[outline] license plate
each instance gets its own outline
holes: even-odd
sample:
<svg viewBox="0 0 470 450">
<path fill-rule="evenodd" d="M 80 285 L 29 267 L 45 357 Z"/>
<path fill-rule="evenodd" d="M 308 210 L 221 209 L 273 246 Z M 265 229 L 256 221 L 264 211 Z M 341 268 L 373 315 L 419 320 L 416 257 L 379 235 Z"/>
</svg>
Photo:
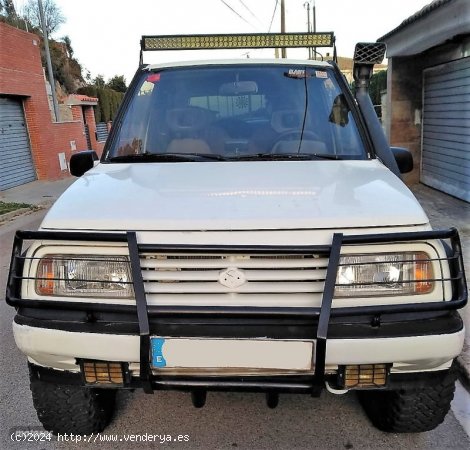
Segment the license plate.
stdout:
<svg viewBox="0 0 470 450">
<path fill-rule="evenodd" d="M 302 371 L 312 370 L 313 346 L 313 341 L 294 341 L 251 339 L 206 339 L 184 338 L 171 338 L 151 337 L 151 364 L 153 368 L 223 368 L 272 369 Z"/>
</svg>

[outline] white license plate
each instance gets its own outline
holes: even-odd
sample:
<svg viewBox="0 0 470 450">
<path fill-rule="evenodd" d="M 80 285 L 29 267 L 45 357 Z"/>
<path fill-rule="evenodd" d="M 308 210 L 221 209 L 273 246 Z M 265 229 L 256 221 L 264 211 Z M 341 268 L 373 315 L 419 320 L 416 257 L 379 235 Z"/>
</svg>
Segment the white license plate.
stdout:
<svg viewBox="0 0 470 450">
<path fill-rule="evenodd" d="M 151 364 L 153 368 L 223 368 L 272 369 L 302 371 L 312 370 L 313 341 L 294 341 L 251 339 L 209 339 L 187 338 L 169 338 L 151 337 Z"/>
</svg>

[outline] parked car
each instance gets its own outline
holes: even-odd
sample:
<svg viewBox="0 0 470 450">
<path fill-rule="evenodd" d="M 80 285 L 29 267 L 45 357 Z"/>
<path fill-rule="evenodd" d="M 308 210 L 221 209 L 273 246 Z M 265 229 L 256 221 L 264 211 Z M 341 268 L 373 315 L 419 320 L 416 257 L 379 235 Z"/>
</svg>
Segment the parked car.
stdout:
<svg viewBox="0 0 470 450">
<path fill-rule="evenodd" d="M 355 57 L 356 92 L 354 97 L 334 61 L 266 60 L 245 59 L 140 65 L 111 131 L 99 164 L 95 164 L 93 151 L 74 154 L 69 167 L 78 180 L 55 202 L 37 231 L 18 231 L 15 240 L 6 298 L 17 310 L 13 325 L 15 341 L 28 360 L 34 405 L 45 428 L 56 433 L 90 434 L 102 431 L 111 419 L 117 390 L 141 388 L 148 393 L 171 389 L 190 391 L 195 407 L 204 406 L 207 390 L 266 391 L 267 405 L 274 408 L 282 391 L 318 395 L 323 388 L 336 395 L 356 390 L 372 423 L 385 432 L 420 432 L 435 428 L 446 416 L 453 396 L 456 374 L 452 363 L 463 347 L 464 329 L 458 310 L 468 301 L 458 232 L 454 229 L 433 231 L 426 214 L 400 177 L 413 167 L 409 151 L 388 146 L 367 92 L 372 66 L 384 57 L 383 44 L 358 44 Z M 238 36 L 143 37 L 142 50 L 173 46 L 189 48 L 243 45 Z M 258 46 L 285 46 L 320 35 L 284 35 L 258 35 Z"/>
</svg>

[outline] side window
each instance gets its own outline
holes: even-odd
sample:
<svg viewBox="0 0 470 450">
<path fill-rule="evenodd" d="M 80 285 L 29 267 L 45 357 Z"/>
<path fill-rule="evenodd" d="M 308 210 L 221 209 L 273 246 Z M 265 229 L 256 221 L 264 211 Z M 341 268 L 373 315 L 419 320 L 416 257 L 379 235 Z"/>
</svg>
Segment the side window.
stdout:
<svg viewBox="0 0 470 450">
<path fill-rule="evenodd" d="M 313 108 L 308 112 L 313 113 L 312 119 L 316 131 L 326 143 L 331 153 L 339 155 L 362 155 L 364 151 L 355 122 L 345 97 L 333 79 L 329 78 L 312 78 L 309 87 L 309 105 L 311 101 Z"/>
<path fill-rule="evenodd" d="M 156 84 L 144 80 L 137 94 L 133 99 L 128 112 L 128 119 L 123 124 L 120 131 L 117 149 L 116 156 L 133 154 L 137 154 L 142 152 L 145 146 L 143 139 L 146 135 L 146 129 L 151 103 L 152 93 Z"/>
</svg>

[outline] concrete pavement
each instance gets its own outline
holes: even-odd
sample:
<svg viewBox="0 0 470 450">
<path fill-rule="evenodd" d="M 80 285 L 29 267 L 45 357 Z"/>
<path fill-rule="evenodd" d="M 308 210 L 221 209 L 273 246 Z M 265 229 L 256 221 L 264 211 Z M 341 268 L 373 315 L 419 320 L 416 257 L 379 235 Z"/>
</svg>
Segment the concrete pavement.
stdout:
<svg viewBox="0 0 470 450">
<path fill-rule="evenodd" d="M 13 188 L 2 191 L 0 191 L 0 201 L 20 203 L 25 203 L 41 207 L 47 207 L 53 204 L 56 199 L 77 179 L 74 176 L 56 181 L 36 181 Z"/>
<path fill-rule="evenodd" d="M 470 204 L 447 195 L 418 183 L 410 188 L 418 199 L 426 212 L 434 229 L 441 229 L 453 226 L 458 228 L 462 242 L 467 279 L 470 278 Z M 28 203 L 44 208 L 49 207 L 76 178 L 72 177 L 53 182 L 47 181 L 37 181 L 4 191 L 0 191 L 0 201 Z M 468 305 L 461 311 L 466 327 L 466 335 L 464 349 L 459 359 L 463 375 L 467 385 L 470 386 L 470 306 Z"/>
<path fill-rule="evenodd" d="M 420 184 L 413 186 L 411 189 L 425 210 L 434 229 L 444 229 L 452 226 L 458 229 L 462 245 L 464 262 L 467 279 L 467 287 L 470 276 L 470 204 Z M 466 331 L 464 347 L 463 351 L 458 359 L 464 380 L 468 388 L 470 385 L 470 307 L 468 303 L 460 312 L 464 320 Z"/>
</svg>

